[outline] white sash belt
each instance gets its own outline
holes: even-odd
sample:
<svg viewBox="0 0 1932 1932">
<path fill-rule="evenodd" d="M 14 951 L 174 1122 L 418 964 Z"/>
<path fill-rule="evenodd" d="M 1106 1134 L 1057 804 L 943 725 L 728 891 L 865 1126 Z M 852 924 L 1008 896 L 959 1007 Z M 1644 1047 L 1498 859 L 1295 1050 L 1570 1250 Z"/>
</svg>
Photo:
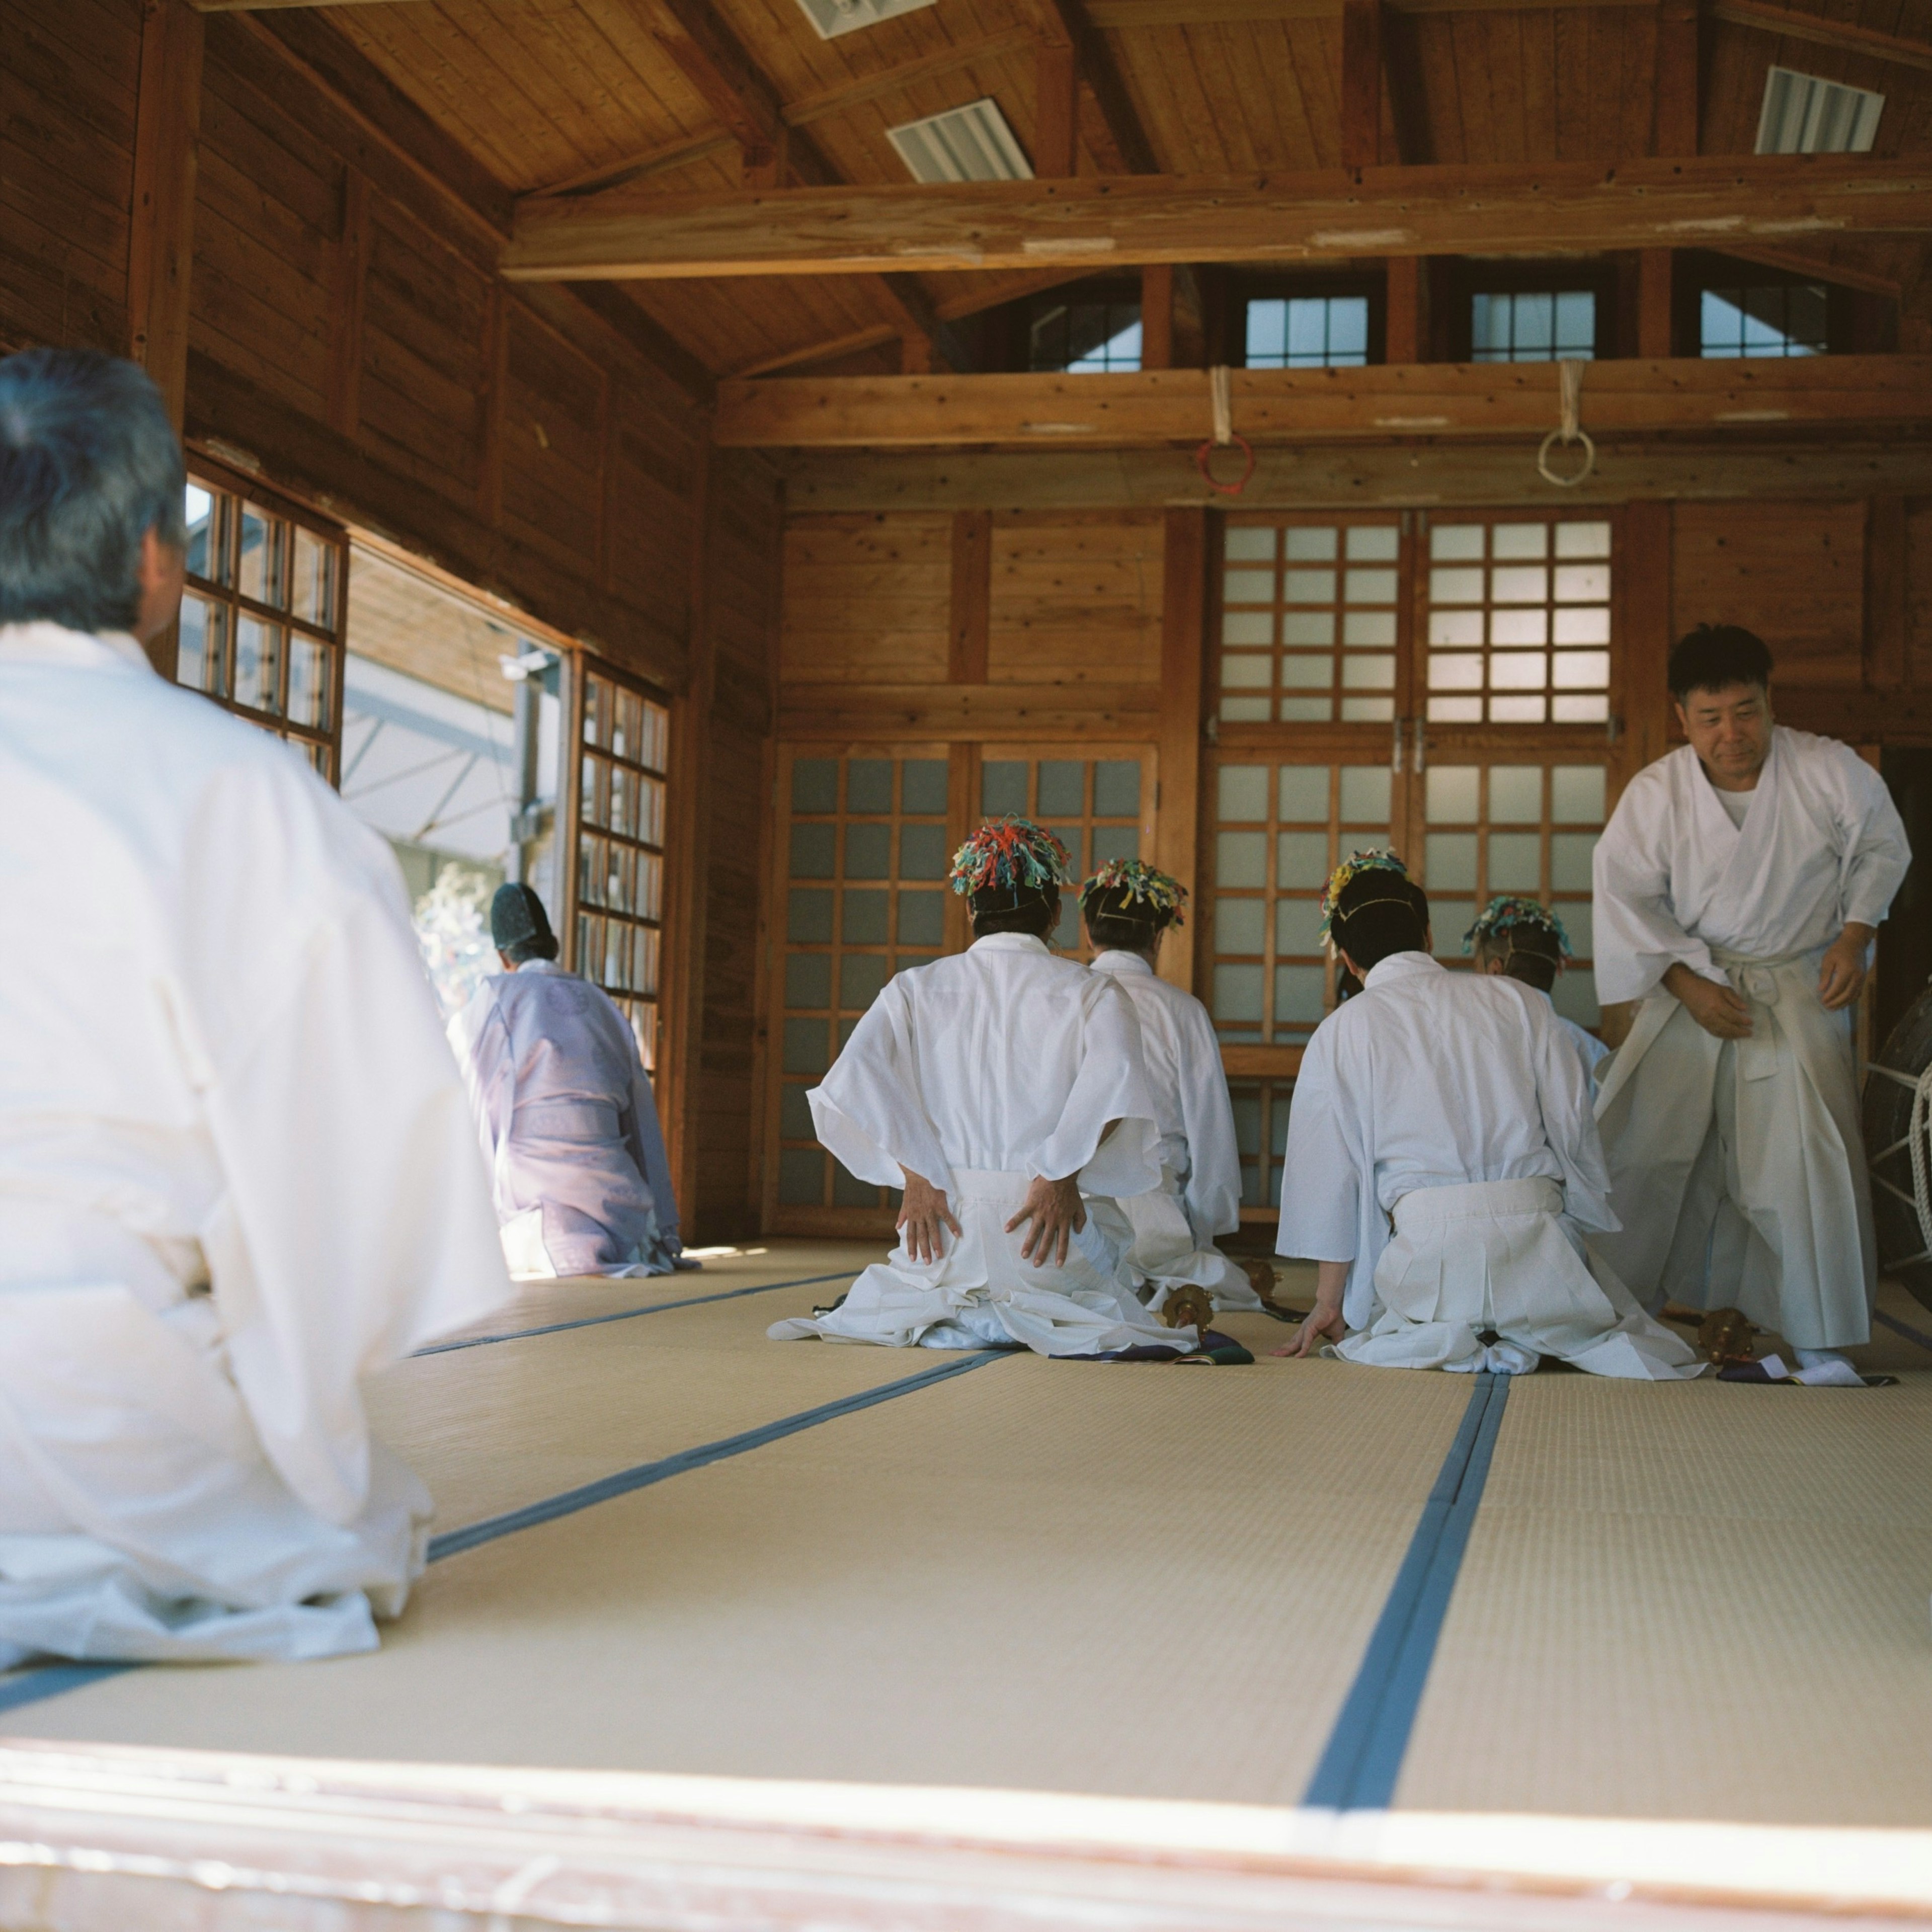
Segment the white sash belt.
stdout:
<svg viewBox="0 0 1932 1932">
<path fill-rule="evenodd" d="M 1533 1178 L 1414 1189 L 1399 1198 L 1392 1212 L 1396 1229 L 1401 1234 L 1420 1233 L 1425 1226 L 1460 1220 L 1486 1220 L 1562 1213 L 1565 1202 L 1562 1185 L 1549 1178 Z"/>
</svg>

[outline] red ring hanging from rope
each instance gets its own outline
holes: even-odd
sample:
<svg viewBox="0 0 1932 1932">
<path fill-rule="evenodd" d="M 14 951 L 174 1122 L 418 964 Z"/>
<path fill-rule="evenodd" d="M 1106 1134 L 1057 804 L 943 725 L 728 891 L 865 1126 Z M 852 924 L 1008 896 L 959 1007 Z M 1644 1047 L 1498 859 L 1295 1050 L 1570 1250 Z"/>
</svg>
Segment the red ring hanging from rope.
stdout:
<svg viewBox="0 0 1932 1932">
<path fill-rule="evenodd" d="M 1256 463 L 1256 454 L 1251 445 L 1238 432 L 1230 432 L 1230 442 L 1242 450 L 1245 465 L 1239 478 L 1230 482 L 1217 480 L 1211 472 L 1211 456 L 1217 445 L 1211 440 L 1203 442 L 1195 452 L 1195 464 L 1206 487 L 1214 493 L 1226 496 L 1240 495 L 1255 472 Z"/>
</svg>

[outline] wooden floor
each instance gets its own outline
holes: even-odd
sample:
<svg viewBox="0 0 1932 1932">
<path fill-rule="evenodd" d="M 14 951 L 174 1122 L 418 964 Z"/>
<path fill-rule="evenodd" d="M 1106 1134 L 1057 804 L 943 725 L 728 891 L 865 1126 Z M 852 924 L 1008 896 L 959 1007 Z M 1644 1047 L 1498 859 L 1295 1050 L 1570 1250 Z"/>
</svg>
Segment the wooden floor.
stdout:
<svg viewBox="0 0 1932 1932">
<path fill-rule="evenodd" d="M 624 1472 L 953 1365 L 958 1372 L 608 1499 L 502 1532 L 434 1563 L 380 1654 L 320 1664 L 144 1670 L 88 1685 L 0 1716 L 10 1736 L 341 1759 L 706 1774 L 1298 1805 L 1330 1738 L 1472 1395 L 1466 1378 L 1265 1359 L 1244 1369 L 1089 1365 L 766 1341 L 766 1325 L 830 1298 L 867 1254 L 850 1247 L 788 1242 L 664 1281 L 542 1284 L 481 1330 L 388 1372 L 373 1393 L 378 1425 L 430 1483 L 442 1533 L 505 1516 Z M 1852 1826 L 1932 1823 L 1932 1351 L 1885 1328 L 1864 1358 L 1902 1382 L 1874 1392 L 1615 1383 L 1551 1371 L 1514 1383 L 1394 1790 L 1398 1809 Z M 1288 1332 L 1257 1316 L 1226 1323 L 1259 1353 Z M 1888 1296 L 1887 1309 L 1932 1340 L 1932 1316 Z"/>
</svg>

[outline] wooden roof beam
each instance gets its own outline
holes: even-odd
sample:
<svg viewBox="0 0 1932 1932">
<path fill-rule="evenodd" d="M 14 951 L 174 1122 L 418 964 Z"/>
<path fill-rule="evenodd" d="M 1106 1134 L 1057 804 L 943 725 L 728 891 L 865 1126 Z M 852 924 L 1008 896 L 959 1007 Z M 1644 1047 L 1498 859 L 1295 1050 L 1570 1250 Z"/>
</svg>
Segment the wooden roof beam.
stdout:
<svg viewBox="0 0 1932 1932">
<path fill-rule="evenodd" d="M 1084 0 L 1036 0 L 1043 36 L 1049 44 L 1072 48 L 1078 77 L 1090 92 L 1109 137 L 1128 173 L 1137 175 L 1158 173 L 1160 161 L 1104 36 L 1090 20 Z"/>
<path fill-rule="evenodd" d="M 1212 426 L 1208 373 L 1195 369 L 1076 376 L 1062 374 L 766 380 L 721 384 L 713 436 L 722 446 L 770 448 L 955 448 L 973 446 L 1118 449 L 1198 442 Z M 1792 359 L 1613 361 L 1590 364 L 1582 396 L 1582 424 L 1600 436 L 1720 431 L 1861 432 L 1895 436 L 1932 424 L 1932 357 L 1898 355 Z M 1522 438 L 1531 448 L 1558 422 L 1558 370 L 1549 364 L 1380 365 L 1350 369 L 1233 371 L 1234 426 L 1256 446 L 1370 440 Z"/>
<path fill-rule="evenodd" d="M 1587 164 L 1453 166 L 1218 178 L 1151 177 L 787 190 L 525 204 L 500 266 L 511 280 L 670 279 L 742 275 L 941 272 L 960 270 L 1127 268 L 1150 262 L 1314 262 L 1379 256 L 1560 252 L 1784 241 L 1838 234 L 1932 234 L 1932 162 L 1857 156 L 1766 156 L 1636 161 L 1608 172 Z"/>
</svg>

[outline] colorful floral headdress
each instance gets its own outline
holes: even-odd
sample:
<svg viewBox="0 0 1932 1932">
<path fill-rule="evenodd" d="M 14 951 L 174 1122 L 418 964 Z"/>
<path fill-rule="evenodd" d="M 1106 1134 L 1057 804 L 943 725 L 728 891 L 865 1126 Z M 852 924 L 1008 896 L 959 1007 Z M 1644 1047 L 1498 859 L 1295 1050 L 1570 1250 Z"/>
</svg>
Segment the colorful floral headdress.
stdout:
<svg viewBox="0 0 1932 1932">
<path fill-rule="evenodd" d="M 1498 896 L 1492 899 L 1463 938 L 1462 951 L 1472 955 L 1478 945 L 1514 927 L 1532 927 L 1550 934 L 1557 940 L 1563 959 L 1574 957 L 1572 945 L 1561 920 L 1553 911 L 1534 898 L 1517 896 Z"/>
<path fill-rule="evenodd" d="M 1331 872 L 1322 903 L 1319 937 L 1328 939 L 1340 896 L 1355 878 L 1368 871 L 1388 871 L 1406 880 L 1408 875 L 1405 862 L 1391 849 L 1376 848 L 1354 852 Z"/>
<path fill-rule="evenodd" d="M 1186 923 L 1184 908 L 1189 896 L 1186 888 L 1175 879 L 1138 860 L 1116 858 L 1106 862 L 1081 887 L 1080 896 L 1083 904 L 1093 895 L 1118 893 L 1124 898 L 1148 904 L 1159 924 L 1181 927 Z"/>
<path fill-rule="evenodd" d="M 1023 817 L 1011 816 L 986 822 L 955 854 L 950 878 L 952 891 L 962 895 L 994 889 L 1043 891 L 1070 882 L 1070 856 L 1066 847 L 1052 832 Z"/>
</svg>

